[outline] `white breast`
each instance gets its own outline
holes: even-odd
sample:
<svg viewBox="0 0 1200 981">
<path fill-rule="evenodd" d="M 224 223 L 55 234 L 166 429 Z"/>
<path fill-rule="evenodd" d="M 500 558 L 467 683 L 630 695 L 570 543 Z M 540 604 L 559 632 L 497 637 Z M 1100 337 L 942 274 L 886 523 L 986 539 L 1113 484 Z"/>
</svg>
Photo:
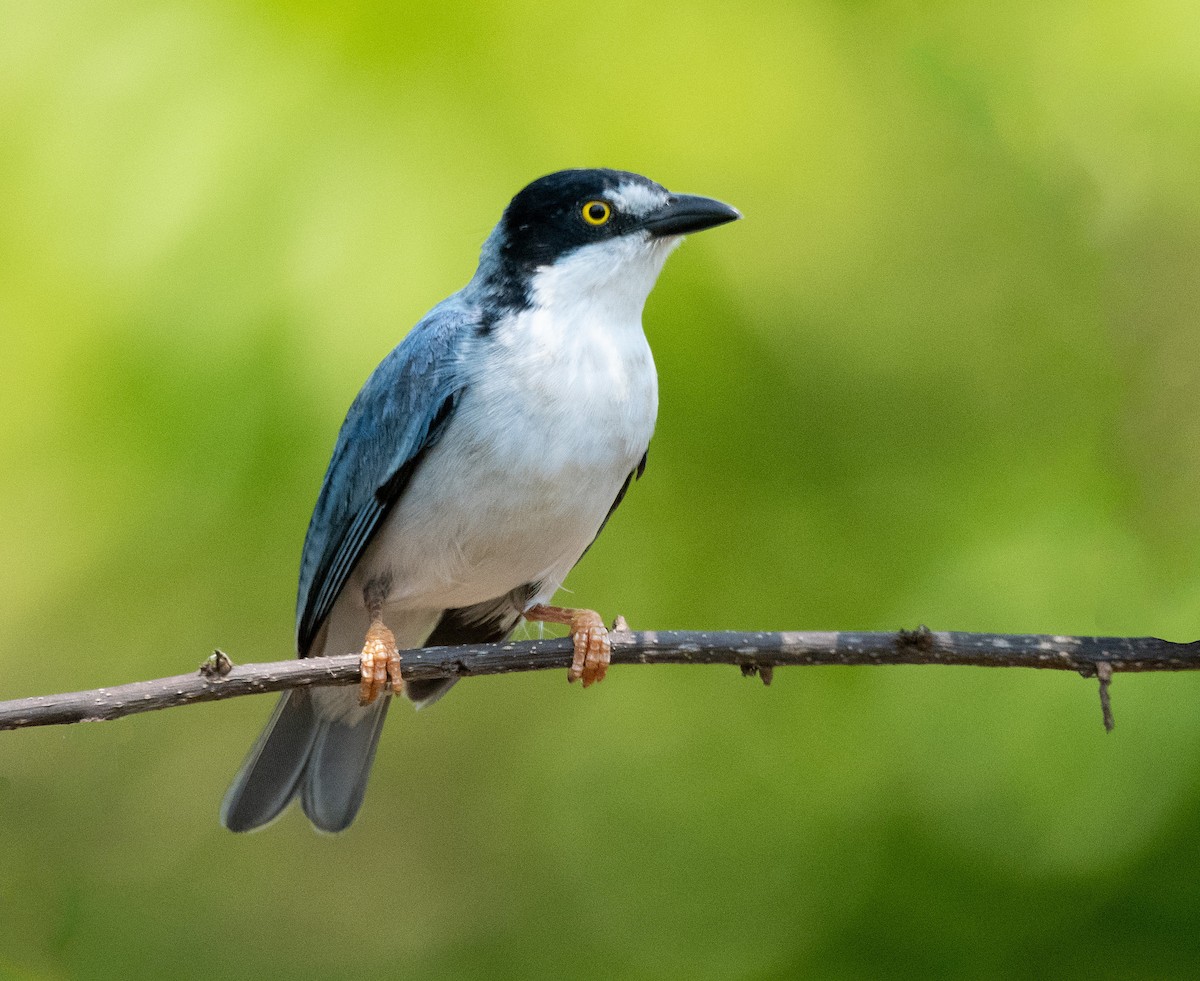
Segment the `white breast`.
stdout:
<svg viewBox="0 0 1200 981">
<path fill-rule="evenodd" d="M 530 581 L 544 584 L 535 601 L 547 601 L 598 532 L 621 487 L 647 450 L 657 412 L 657 378 L 651 353 L 641 326 L 641 308 L 669 247 L 663 247 L 644 282 L 633 276 L 600 289 L 568 261 L 542 272 L 534 291 L 534 306 L 498 323 L 491 335 L 476 339 L 463 356 L 470 382 L 440 443 L 431 451 L 355 572 L 358 583 L 386 570 L 392 573 L 389 607 L 410 610 L 467 606 L 500 596 Z"/>
</svg>

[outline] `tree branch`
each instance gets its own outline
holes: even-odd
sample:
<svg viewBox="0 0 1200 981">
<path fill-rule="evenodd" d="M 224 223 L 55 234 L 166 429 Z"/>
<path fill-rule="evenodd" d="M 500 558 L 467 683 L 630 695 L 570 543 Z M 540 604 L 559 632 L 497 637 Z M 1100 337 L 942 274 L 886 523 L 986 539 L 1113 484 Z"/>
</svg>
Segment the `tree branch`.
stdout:
<svg viewBox="0 0 1200 981">
<path fill-rule="evenodd" d="M 1153 638 L 1109 638 L 933 632 L 923 627 L 911 632 L 802 632 L 762 633 L 616 630 L 612 634 L 612 664 L 726 664 L 741 667 L 743 674 L 757 674 L 769 685 L 773 668 L 789 666 L 935 664 L 986 667 L 1019 667 L 1073 671 L 1100 680 L 1107 729 L 1112 727 L 1108 685 L 1114 672 L 1200 670 L 1200 642 L 1174 643 Z M 196 673 L 81 692 L 24 698 L 0 703 L 0 730 L 75 722 L 110 720 L 141 712 L 227 698 L 303 687 L 359 683 L 359 655 L 231 666 L 224 654 L 215 652 Z M 571 643 L 565 639 L 419 649 L 403 653 L 403 676 L 411 680 L 474 676 L 567 667 L 571 660 Z"/>
</svg>

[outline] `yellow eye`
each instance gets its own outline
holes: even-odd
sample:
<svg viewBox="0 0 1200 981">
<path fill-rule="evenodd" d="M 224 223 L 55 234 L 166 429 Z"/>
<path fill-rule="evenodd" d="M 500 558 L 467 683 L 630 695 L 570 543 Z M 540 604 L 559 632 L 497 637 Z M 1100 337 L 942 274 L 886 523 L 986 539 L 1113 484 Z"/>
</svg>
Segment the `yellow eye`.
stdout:
<svg viewBox="0 0 1200 981">
<path fill-rule="evenodd" d="M 607 223 L 611 216 L 611 208 L 608 203 L 598 200 L 586 202 L 582 209 L 582 216 L 585 222 L 593 226 L 601 226 Z"/>
</svg>

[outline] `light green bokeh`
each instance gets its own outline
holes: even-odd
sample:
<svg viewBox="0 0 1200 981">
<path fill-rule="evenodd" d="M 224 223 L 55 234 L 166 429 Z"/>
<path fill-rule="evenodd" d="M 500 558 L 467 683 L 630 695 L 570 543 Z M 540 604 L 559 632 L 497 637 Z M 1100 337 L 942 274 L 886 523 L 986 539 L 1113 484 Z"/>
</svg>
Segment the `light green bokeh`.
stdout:
<svg viewBox="0 0 1200 981">
<path fill-rule="evenodd" d="M 369 370 L 423 312 L 470 276 L 478 247 L 509 197 L 532 177 L 563 166 L 619 166 L 739 205 L 747 220 L 691 240 L 670 262 L 645 314 L 661 377 L 662 410 L 646 476 L 568 583 L 578 601 L 645 627 L 946 629 L 1200 636 L 1200 79 L 1195 52 L 1200 10 L 1183 3 L 849 4 L 461 4 L 0 1 L 0 698 L 188 671 L 217 645 L 244 661 L 289 654 L 298 548 L 341 415 Z M 88 727 L 20 731 L 0 738 L 0 977 L 569 978 L 1194 977 L 1200 967 L 1200 682 L 1186 675 L 1117 678 L 1115 734 L 1102 733 L 1093 682 L 1051 674 L 914 668 L 781 671 L 769 691 L 727 669 L 622 669 L 584 696 L 554 675 L 477 679 L 428 713 L 394 712 L 360 821 L 344 837 L 316 837 L 295 812 L 264 833 L 236 838 L 217 827 L 216 804 L 270 707 L 251 698 Z"/>
</svg>

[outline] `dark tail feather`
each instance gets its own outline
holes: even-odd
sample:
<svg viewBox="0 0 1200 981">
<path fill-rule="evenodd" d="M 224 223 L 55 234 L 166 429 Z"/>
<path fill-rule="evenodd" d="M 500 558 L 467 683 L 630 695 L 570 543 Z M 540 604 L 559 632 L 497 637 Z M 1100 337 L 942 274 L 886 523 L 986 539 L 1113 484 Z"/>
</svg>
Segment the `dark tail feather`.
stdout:
<svg viewBox="0 0 1200 981">
<path fill-rule="evenodd" d="M 404 693 L 414 704 L 415 708 L 419 709 L 424 708 L 434 703 L 444 696 L 456 682 L 459 678 L 445 678 L 439 679 L 412 681 L 405 681 Z"/>
<path fill-rule="evenodd" d="M 380 734 L 391 699 L 385 696 L 363 711 L 356 723 L 318 719 L 309 691 L 298 689 L 284 695 L 225 796 L 221 810 L 221 822 L 230 831 L 243 832 L 262 827 L 276 818 L 299 792 L 304 811 L 315 826 L 324 831 L 337 832 L 349 827 L 361 805 Z"/>
<path fill-rule="evenodd" d="M 328 832 L 340 832 L 352 823 L 362 803 L 372 764 L 391 698 L 385 695 L 366 709 L 356 724 L 340 721 L 322 722 L 311 748 L 300 789 L 303 811 L 318 829 Z"/>
<path fill-rule="evenodd" d="M 309 691 L 298 688 L 284 695 L 227 793 L 221 808 L 221 823 L 231 831 L 249 831 L 271 822 L 298 792 L 304 812 L 318 829 L 329 832 L 342 831 L 352 823 L 361 805 L 390 699 L 387 695 L 366 708 L 352 710 L 357 721 L 319 719 Z M 446 610 L 422 646 L 450 645 L 498 641 L 508 636 L 519 619 L 519 612 L 540 587 L 531 583 L 496 599 L 467 608 Z M 437 701 L 457 682 L 456 677 L 406 683 L 405 692 L 419 709 Z"/>
<path fill-rule="evenodd" d="M 294 795 L 321 726 L 316 717 L 307 691 L 297 689 L 283 695 L 266 727 L 253 747 L 223 800 L 220 815 L 221 822 L 227 829 L 237 832 L 249 831 L 267 824 L 279 815 Z"/>
</svg>

